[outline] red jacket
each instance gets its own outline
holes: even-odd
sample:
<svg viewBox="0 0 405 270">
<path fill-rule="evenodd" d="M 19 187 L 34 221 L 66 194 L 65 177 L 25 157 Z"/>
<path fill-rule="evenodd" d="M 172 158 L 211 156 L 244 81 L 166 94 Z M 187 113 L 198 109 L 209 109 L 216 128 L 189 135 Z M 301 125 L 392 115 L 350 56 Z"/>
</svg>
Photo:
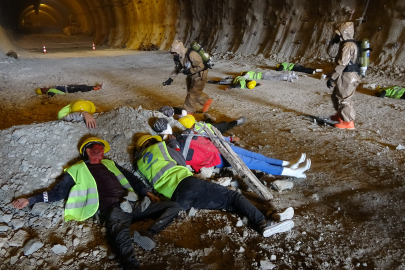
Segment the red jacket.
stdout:
<svg viewBox="0 0 405 270">
<path fill-rule="evenodd" d="M 186 164 L 191 166 L 196 172 L 199 172 L 201 168 L 206 167 L 212 167 L 220 164 L 221 160 L 219 151 L 210 140 L 204 137 L 197 137 L 197 140 L 192 139 L 190 143 L 190 149 L 194 149 L 192 159 L 186 162 Z"/>
</svg>

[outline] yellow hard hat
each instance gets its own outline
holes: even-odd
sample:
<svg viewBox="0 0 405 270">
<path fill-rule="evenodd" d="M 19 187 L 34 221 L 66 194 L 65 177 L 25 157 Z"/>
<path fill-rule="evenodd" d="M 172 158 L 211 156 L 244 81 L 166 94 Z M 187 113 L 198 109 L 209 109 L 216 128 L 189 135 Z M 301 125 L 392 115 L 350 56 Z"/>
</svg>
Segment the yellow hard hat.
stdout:
<svg viewBox="0 0 405 270">
<path fill-rule="evenodd" d="M 179 121 L 183 126 L 187 128 L 191 128 L 195 123 L 195 117 L 189 114 L 185 116 L 180 118 Z"/>
<path fill-rule="evenodd" d="M 91 137 L 87 139 L 81 144 L 79 151 L 81 155 L 83 151 L 83 147 L 87 144 L 91 142 L 99 142 L 103 144 L 104 146 L 104 153 L 106 153 L 110 150 L 110 146 L 108 142 L 99 138 L 95 137 Z"/>
<path fill-rule="evenodd" d="M 41 88 L 38 88 L 35 90 L 36 94 L 41 95 L 43 94 Z"/>
<path fill-rule="evenodd" d="M 275 67 L 278 68 L 279 68 L 280 64 L 279 64 Z"/>
<path fill-rule="evenodd" d="M 81 112 L 85 111 L 91 114 L 94 114 L 96 110 L 95 107 L 95 105 L 90 101 L 80 99 L 71 103 L 70 108 L 70 112 Z"/>
<path fill-rule="evenodd" d="M 248 83 L 247 85 L 248 89 L 253 89 L 256 85 L 257 84 L 255 80 L 254 82 L 253 80 L 249 82 Z"/>
<path fill-rule="evenodd" d="M 138 150 L 141 148 L 144 143 L 150 139 L 155 139 L 160 142 L 162 142 L 162 138 L 158 135 L 153 136 L 148 134 L 149 135 L 144 135 L 142 136 L 137 140 L 136 147 Z"/>
</svg>

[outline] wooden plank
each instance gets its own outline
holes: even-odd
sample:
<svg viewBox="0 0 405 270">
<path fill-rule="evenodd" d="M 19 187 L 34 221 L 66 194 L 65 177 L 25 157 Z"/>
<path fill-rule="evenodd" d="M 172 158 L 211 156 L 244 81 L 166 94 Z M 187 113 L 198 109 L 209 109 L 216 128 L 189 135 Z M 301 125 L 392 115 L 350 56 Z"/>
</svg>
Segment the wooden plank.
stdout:
<svg viewBox="0 0 405 270">
<path fill-rule="evenodd" d="M 220 131 L 219 131 L 213 126 L 210 128 L 215 132 L 213 133 L 204 123 L 204 130 L 209 136 L 214 145 L 217 147 L 221 154 L 231 165 L 238 173 L 243 180 L 248 186 L 251 189 L 258 195 L 265 200 L 269 200 L 274 199 L 270 192 L 257 178 L 246 165 L 232 149 L 228 143 L 224 142 L 224 139 Z M 217 137 L 223 140 L 215 139 Z"/>
</svg>

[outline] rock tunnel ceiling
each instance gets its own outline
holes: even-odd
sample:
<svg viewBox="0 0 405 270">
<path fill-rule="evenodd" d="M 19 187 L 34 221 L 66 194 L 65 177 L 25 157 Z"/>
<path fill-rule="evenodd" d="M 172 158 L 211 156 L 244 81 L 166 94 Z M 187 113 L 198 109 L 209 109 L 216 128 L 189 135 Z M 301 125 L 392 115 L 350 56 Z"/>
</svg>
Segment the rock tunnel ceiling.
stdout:
<svg viewBox="0 0 405 270">
<path fill-rule="evenodd" d="M 404 53 L 405 1 L 385 0 L 331 0 L 226 0 L 222 1 L 210 0 L 90 0 L 86 1 L 74 0 L 27 0 L 23 1 L 3 1 L 1 8 L 0 48 L 3 53 L 16 47 L 13 37 L 26 15 L 43 16 L 43 23 L 48 22 L 61 28 L 74 24 L 83 34 L 92 36 L 96 45 L 103 45 L 115 48 L 136 49 L 143 45 L 154 44 L 167 51 L 173 40 L 179 39 L 188 44 L 195 39 L 211 52 L 224 53 L 229 52 L 245 54 L 262 54 L 265 58 L 276 53 L 280 58 L 306 60 L 316 58 L 327 58 L 326 47 L 336 25 L 341 22 L 350 20 L 356 22 L 356 39 L 369 38 L 372 47 L 371 62 L 375 65 L 404 65 Z"/>
</svg>

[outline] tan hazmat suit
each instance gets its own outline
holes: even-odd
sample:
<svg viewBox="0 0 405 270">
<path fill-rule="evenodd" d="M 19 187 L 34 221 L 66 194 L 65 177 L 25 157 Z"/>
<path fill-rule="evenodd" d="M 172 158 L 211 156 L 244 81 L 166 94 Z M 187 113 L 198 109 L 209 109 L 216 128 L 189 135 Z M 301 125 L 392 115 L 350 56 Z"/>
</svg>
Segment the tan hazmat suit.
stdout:
<svg viewBox="0 0 405 270">
<path fill-rule="evenodd" d="M 171 53 L 174 52 L 179 55 L 179 62 L 176 62 L 176 66 L 171 74 L 170 78 L 174 80 L 183 68 L 190 70 L 191 74 L 187 76 L 187 96 L 184 103 L 183 108 L 189 113 L 194 113 L 196 110 L 196 103 L 203 105 L 209 100 L 209 96 L 203 92 L 204 87 L 207 81 L 207 77 L 208 71 L 205 67 L 203 61 L 201 57 L 197 52 L 193 51 L 190 52 L 189 57 L 186 56 L 188 50 L 183 44 L 180 40 L 175 40 L 172 44 L 170 51 Z"/>
<path fill-rule="evenodd" d="M 355 111 L 353 107 L 353 98 L 356 88 L 360 82 L 360 76 L 355 72 L 348 72 L 344 71 L 347 66 L 351 64 L 356 64 L 357 60 L 358 48 L 354 42 L 348 42 L 344 43 L 345 40 L 352 40 L 354 37 L 354 29 L 353 22 L 347 22 L 339 25 L 336 32 L 341 36 L 339 51 L 335 59 L 336 66 L 332 75 L 331 79 L 335 81 L 335 86 L 331 97 L 335 110 L 339 112 L 343 121 L 348 122 L 355 120 Z"/>
</svg>

